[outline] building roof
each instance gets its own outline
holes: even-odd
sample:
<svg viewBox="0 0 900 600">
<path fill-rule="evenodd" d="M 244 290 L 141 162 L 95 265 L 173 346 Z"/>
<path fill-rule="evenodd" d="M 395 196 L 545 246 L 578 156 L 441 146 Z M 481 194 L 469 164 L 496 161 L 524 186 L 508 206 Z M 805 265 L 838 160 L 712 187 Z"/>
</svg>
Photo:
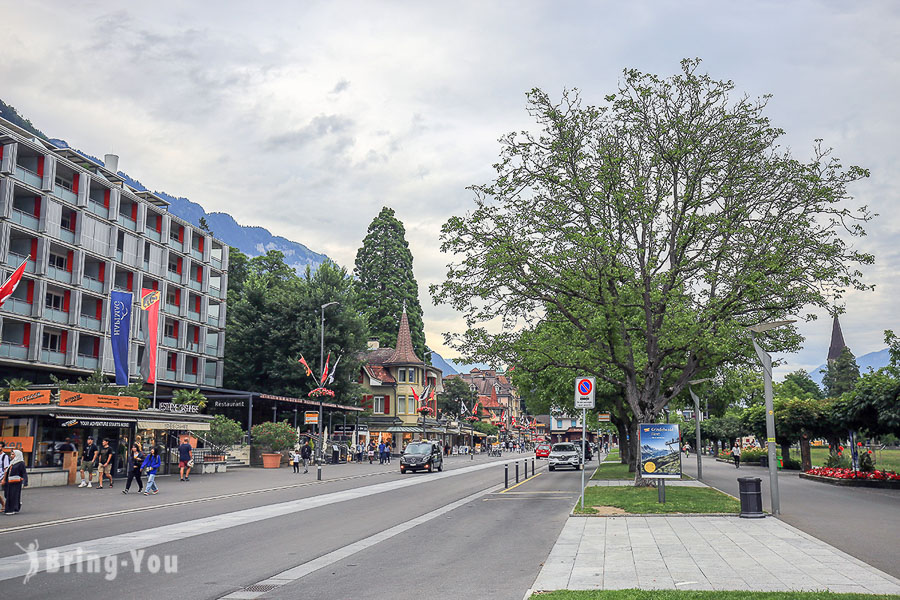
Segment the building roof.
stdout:
<svg viewBox="0 0 900 600">
<path fill-rule="evenodd" d="M 364 368 L 371 379 L 379 381 L 383 384 L 391 384 L 396 383 L 395 379 L 390 374 L 389 370 L 381 365 L 371 364 L 365 364 Z"/>
<path fill-rule="evenodd" d="M 418 358 L 414 351 L 407 314 L 404 306 L 403 312 L 401 317 L 399 330 L 397 340 L 397 347 L 385 364 L 424 364 L 424 361 Z"/>
<path fill-rule="evenodd" d="M 846 345 L 843 337 L 841 328 L 837 314 L 834 315 L 831 342 L 827 358 L 828 362 L 835 360 L 839 357 L 843 349 Z"/>
</svg>

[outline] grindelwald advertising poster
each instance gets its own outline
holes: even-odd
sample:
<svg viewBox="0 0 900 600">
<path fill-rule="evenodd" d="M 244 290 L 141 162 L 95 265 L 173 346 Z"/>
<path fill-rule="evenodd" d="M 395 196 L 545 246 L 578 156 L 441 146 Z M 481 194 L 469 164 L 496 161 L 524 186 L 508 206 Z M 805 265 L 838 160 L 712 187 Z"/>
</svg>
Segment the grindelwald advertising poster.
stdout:
<svg viewBox="0 0 900 600">
<path fill-rule="evenodd" d="M 671 478 L 676 479 L 681 477 L 681 456 L 679 443 L 680 439 L 679 426 L 675 424 L 639 424 L 641 478 Z"/>
</svg>

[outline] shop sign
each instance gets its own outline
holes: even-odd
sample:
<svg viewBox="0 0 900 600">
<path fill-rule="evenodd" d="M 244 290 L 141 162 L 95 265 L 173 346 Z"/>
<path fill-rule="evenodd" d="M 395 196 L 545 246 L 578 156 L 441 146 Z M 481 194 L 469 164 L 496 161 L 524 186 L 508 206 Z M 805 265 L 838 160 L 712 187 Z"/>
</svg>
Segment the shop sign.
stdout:
<svg viewBox="0 0 900 600">
<path fill-rule="evenodd" d="M 159 410 L 176 413 L 188 413 L 199 414 L 200 409 L 199 405 L 187 404 L 181 404 L 169 402 L 162 402 L 158 404 Z"/>
<path fill-rule="evenodd" d="M 318 424 L 319 420 L 319 416 L 317 411 L 305 411 L 304 416 L 304 423 L 308 425 Z"/>
<path fill-rule="evenodd" d="M 102 419 L 70 419 L 59 417 L 58 418 L 62 427 L 103 427 L 126 428 L 131 426 L 134 422 Z"/>
<path fill-rule="evenodd" d="M 0 441 L 6 442 L 6 451 L 18 450 L 25 452 L 33 452 L 34 437 L 0 437 Z"/>
<path fill-rule="evenodd" d="M 50 404 L 50 390 L 25 390 L 23 391 L 10 391 L 10 405 L 22 405 L 45 404 Z"/>
<path fill-rule="evenodd" d="M 96 407 L 103 408 L 109 408 L 125 410 L 138 410 L 138 398 L 136 397 L 103 395 L 79 393 L 62 390 L 60 390 L 60 406 Z"/>
<path fill-rule="evenodd" d="M 246 400 L 241 399 L 235 400 L 213 400 L 213 406 L 217 408 L 227 408 L 242 407 L 246 406 Z"/>
</svg>

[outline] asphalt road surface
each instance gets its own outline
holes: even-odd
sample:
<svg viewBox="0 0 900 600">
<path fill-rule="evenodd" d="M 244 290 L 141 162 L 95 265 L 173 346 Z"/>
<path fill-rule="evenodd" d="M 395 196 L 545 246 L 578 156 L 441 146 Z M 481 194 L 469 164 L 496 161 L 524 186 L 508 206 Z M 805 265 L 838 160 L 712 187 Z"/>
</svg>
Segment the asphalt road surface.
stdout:
<svg viewBox="0 0 900 600">
<path fill-rule="evenodd" d="M 0 585 L 20 598 L 66 597 L 74 593 L 94 599 L 146 596 L 193 598 L 247 597 L 247 592 L 264 590 L 264 598 L 473 598 L 522 599 L 548 555 L 579 493 L 580 471 L 546 472 L 545 461 L 536 461 L 538 473 L 517 486 L 503 491 L 503 465 L 517 459 L 531 455 L 513 455 L 497 459 L 448 459 L 443 473 L 399 474 L 399 463 L 355 476 L 370 466 L 332 467 L 329 472 L 349 475 L 323 481 L 291 479 L 283 468 L 273 477 L 258 469 L 195 478 L 199 485 L 162 481 L 171 494 L 167 501 L 141 505 L 164 497 L 124 496 L 118 490 L 37 490 L 27 498 L 21 521 L 12 516 L 0 521 Z M 22 584 L 31 564 L 23 551 L 36 542 L 39 571 Z M 94 554 L 94 561 L 81 562 L 82 571 L 92 565 L 96 572 L 78 572 L 74 565 L 64 572 L 65 559 Z"/>
<path fill-rule="evenodd" d="M 780 518 L 791 525 L 824 541 L 871 565 L 896 577 L 900 577 L 900 560 L 897 556 L 897 542 L 900 538 L 900 490 L 888 490 L 837 486 L 800 479 L 797 471 L 783 471 L 778 473 L 778 483 L 781 512 Z M 739 495 L 737 477 L 757 477 L 761 479 L 763 505 L 766 512 L 771 510 L 768 469 L 748 465 L 737 469 L 731 464 L 718 462 L 711 457 L 703 457 L 703 482 L 735 496 Z M 684 472 L 696 478 L 696 455 L 683 460 Z"/>
</svg>

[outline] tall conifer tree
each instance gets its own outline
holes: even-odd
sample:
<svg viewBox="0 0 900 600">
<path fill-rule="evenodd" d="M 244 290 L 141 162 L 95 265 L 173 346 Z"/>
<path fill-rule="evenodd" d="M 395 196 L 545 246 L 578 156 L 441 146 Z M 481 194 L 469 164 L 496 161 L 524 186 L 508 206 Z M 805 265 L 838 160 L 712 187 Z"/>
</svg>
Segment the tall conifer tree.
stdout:
<svg viewBox="0 0 900 600">
<path fill-rule="evenodd" d="M 357 252 L 354 274 L 357 280 L 359 309 L 367 318 L 371 337 L 376 337 L 382 346 L 395 347 L 400 318 L 405 304 L 414 348 L 418 357 L 430 362 L 425 354 L 425 340 L 422 310 L 418 294 L 418 285 L 413 273 L 413 258 L 405 238 L 405 229 L 392 208 L 384 207 L 370 224 L 362 246 Z"/>
</svg>

